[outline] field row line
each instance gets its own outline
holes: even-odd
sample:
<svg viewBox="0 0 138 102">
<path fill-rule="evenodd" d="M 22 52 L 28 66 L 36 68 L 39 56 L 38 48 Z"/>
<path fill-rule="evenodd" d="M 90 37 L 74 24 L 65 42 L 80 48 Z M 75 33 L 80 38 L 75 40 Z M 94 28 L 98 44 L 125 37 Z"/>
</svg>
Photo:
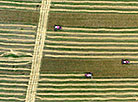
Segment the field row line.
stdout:
<svg viewBox="0 0 138 102">
<path fill-rule="evenodd" d="M 72 83 L 60 84 L 54 83 L 56 84 L 52 83 L 53 84 L 49 83 L 39 83 L 40 86 L 54 86 L 52 87 L 59 86 L 66 86 L 66 87 L 70 86 L 74 87 L 79 86 L 137 86 L 138 84 L 138 83 L 114 83 L 110 82 L 112 83 L 97 83 L 99 84 L 93 83 Z M 46 81 L 51 81 L 49 80 L 45 80 Z M 69 80 L 72 81 L 73 81 L 73 80 Z M 79 78 L 79 80 L 80 80 L 80 79 Z M 76 80 L 74 80 L 74 81 L 75 81 Z M 44 80 L 43 80 L 43 81 L 44 81 Z"/>
<path fill-rule="evenodd" d="M 24 68 L 17 68 L 5 67 L 0 67 L 1 71 L 2 69 L 5 70 L 12 70 L 17 71 L 15 70 L 26 71 L 30 71 L 32 69 Z"/>
<path fill-rule="evenodd" d="M 15 51 L 16 49 L 16 51 L 23 50 L 29 51 L 33 51 L 33 48 L 12 48 L 0 47 L 1 50 L 11 50 L 11 49 Z"/>
<path fill-rule="evenodd" d="M 87 101 L 96 100 L 103 100 L 101 101 L 108 100 L 116 99 L 121 100 L 130 99 L 134 99 L 138 100 L 138 97 L 125 97 L 121 98 L 117 97 L 108 97 L 104 98 L 106 97 L 102 98 L 100 97 L 96 97 L 88 98 L 90 97 L 84 98 L 81 97 L 77 98 L 61 98 L 57 97 L 59 98 L 54 97 L 56 98 L 52 97 L 53 98 L 48 97 L 44 98 L 46 97 L 41 97 L 37 96 L 36 98 L 42 100 L 53 100 L 51 101 L 59 100 L 61 101 L 65 100 L 63 101 L 70 100 L 74 101 L 81 100 L 89 100 Z"/>
<path fill-rule="evenodd" d="M 105 5 L 78 5 L 80 4 L 76 5 L 62 4 L 54 4 L 53 8 L 54 7 L 70 7 L 75 9 L 75 7 L 82 8 L 80 7 L 89 8 L 94 8 L 94 9 L 98 8 L 102 9 L 106 8 L 113 9 L 138 9 L 138 7 L 136 6 L 127 6 L 119 5 L 121 6 L 111 5 L 113 6 Z"/>
<path fill-rule="evenodd" d="M 23 62 L 25 63 L 21 62 L 23 63 L 18 63 L 14 62 L 13 64 L 13 62 L 9 62 L 5 63 L 6 62 L 0 62 L 0 65 L 26 65 L 32 62 L 30 61 L 28 62 Z"/>
<path fill-rule="evenodd" d="M 107 39 L 118 40 L 138 40 L 138 38 L 136 37 L 81 37 L 67 36 L 53 36 L 49 35 L 51 36 L 47 36 L 47 38 L 58 39 L 56 38 L 61 39 L 101 39 L 99 40 L 103 39 Z"/>
<path fill-rule="evenodd" d="M 104 95 L 102 96 L 109 95 L 115 95 L 113 96 L 117 95 L 121 95 L 119 96 L 124 95 L 138 95 L 138 92 L 124 92 L 126 93 L 122 92 L 107 92 L 109 93 L 102 92 L 104 93 L 100 92 L 102 93 L 91 92 L 83 93 L 83 92 L 69 93 L 59 93 L 61 92 L 57 93 L 49 93 L 39 92 L 41 93 L 37 93 L 37 95 L 59 95 L 57 96 L 64 95 L 62 96 L 66 95 L 64 96 L 69 95 L 81 95 L 79 96 L 86 95 L 102 95 L 100 96 Z"/>
<path fill-rule="evenodd" d="M 24 93 L 19 92 L 21 93 L 13 92 L 15 93 L 7 92 L 0 92 L 0 95 L 13 95 L 13 94 L 17 96 L 20 95 L 24 95 Z"/>
<path fill-rule="evenodd" d="M 51 8 L 50 11 L 53 11 L 57 12 L 55 11 L 60 12 L 76 12 L 80 13 L 80 12 L 93 13 L 102 13 L 100 12 L 105 13 L 138 13 L 138 11 L 125 11 L 111 10 L 84 10 L 70 9 L 57 9 Z"/>
<path fill-rule="evenodd" d="M 6 85 L 11 86 L 24 86 L 22 87 L 27 86 L 28 86 L 28 84 L 16 83 L 2 83 L 1 81 L 0 85 L 3 85 L 8 86 Z M 19 80 L 19 79 L 18 78 L 18 80 Z"/>
<path fill-rule="evenodd" d="M 77 1 L 73 0 L 52 0 L 52 2 L 57 2 L 57 3 L 61 2 L 62 4 L 62 2 L 67 3 L 100 3 L 104 4 L 108 3 L 115 4 L 138 4 L 138 2 L 130 1 L 124 1 L 126 2 L 120 1 L 100 1 L 90 0 L 92 1 L 88 0 L 82 1 L 83 0 L 78 1 L 78 0 Z"/>
<path fill-rule="evenodd" d="M 17 32 L 15 31 L 20 32 L 25 32 L 34 33 L 36 31 L 34 30 L 24 30 L 12 29 L 0 29 L 0 31 L 13 31 Z"/>
<path fill-rule="evenodd" d="M 38 26 L 31 25 L 19 24 L 0 24 L 0 26 L 4 26 L 15 27 L 27 27 L 36 28 Z M 0 2 L 1 2 L 1 1 L 0 0 Z"/>
<path fill-rule="evenodd" d="M 6 41 L 10 41 L 21 42 L 35 42 L 35 39 L 20 39 L 14 38 L 16 39 L 6 38 L 2 38 L 1 36 L 0 40 Z"/>
<path fill-rule="evenodd" d="M 138 54 L 138 52 L 136 52 L 130 51 L 132 52 L 128 51 L 121 51 L 123 52 L 119 51 L 115 52 L 117 51 L 101 51 L 103 52 L 99 51 L 69 51 L 55 50 L 49 50 L 47 49 L 43 51 L 46 53 L 52 53 L 65 54 Z"/>
<path fill-rule="evenodd" d="M 12 100 L 23 101 L 25 100 L 20 98 L 14 97 L 2 97 L 1 95 L 0 99 L 6 100 L 10 100 L 11 99 Z M 13 93 L 12 94 L 13 96 Z"/>
<path fill-rule="evenodd" d="M 7 77 L 16 77 L 14 78 L 18 77 L 16 78 L 20 77 L 18 78 L 22 77 L 26 77 L 25 78 L 30 77 L 30 75 L 10 75 L 4 74 L 0 74 L 0 76 Z"/>
<path fill-rule="evenodd" d="M 29 61 L 29 62 L 33 59 L 31 57 L 27 57 L 17 58 L 11 58 L 7 57 L 9 58 L 4 57 L 0 57 L 0 61 L 11 61 L 16 62 L 25 61 Z"/>
<path fill-rule="evenodd" d="M 11 6 L 1 5 L 0 8 L 6 8 L 13 9 L 11 8 L 15 9 L 28 10 L 37 10 L 33 7 L 20 7 L 22 6 L 19 7 L 15 6 Z"/>
<path fill-rule="evenodd" d="M 138 47 L 125 47 L 117 46 L 119 47 L 107 46 L 102 47 L 96 46 L 98 47 L 90 46 L 91 47 L 87 46 L 69 46 L 55 45 L 46 45 L 46 47 L 51 48 L 69 48 L 82 49 L 133 49 L 134 50 L 138 49 Z"/>
<path fill-rule="evenodd" d="M 21 87 L 15 88 L 17 87 L 13 88 L 4 87 L 0 87 L 0 90 L 4 90 L 11 91 L 26 91 L 26 88 L 19 88 Z"/>
<path fill-rule="evenodd" d="M 7 3 L 12 4 L 16 4 L 29 5 L 40 5 L 40 3 L 29 3 L 21 2 L 9 1 L 0 1 L 0 3 Z"/>
<path fill-rule="evenodd" d="M 16 34 L 8 33 L 0 33 L 0 35 L 11 36 L 15 36 L 24 37 L 28 37 L 35 38 L 35 36 L 34 35 L 26 34 L 18 34 L 14 33 Z"/>
<path fill-rule="evenodd" d="M 124 58 L 128 58 L 137 59 L 138 57 L 138 56 L 115 56 L 117 55 L 111 56 L 89 56 L 91 55 L 87 56 L 75 55 L 61 55 L 49 54 L 45 54 L 45 57 L 49 57 L 58 58 L 67 58 L 65 57 L 70 58 L 122 58 L 120 59 Z"/>
<path fill-rule="evenodd" d="M 61 32 L 63 31 L 58 32 L 48 31 L 47 34 L 54 34 L 61 35 L 59 34 L 72 35 L 109 35 L 116 36 L 120 36 L 125 35 L 123 36 L 130 35 L 138 35 L 138 33 L 123 33 L 125 34 L 121 33 L 92 33 L 78 32 L 69 32 L 65 31 L 67 32 Z"/>
<path fill-rule="evenodd" d="M 40 76 L 84 76 L 84 74 L 40 74 Z"/>
<path fill-rule="evenodd" d="M 63 78 L 65 79 L 61 79 L 53 78 L 55 79 L 49 78 L 42 78 L 38 81 L 53 81 L 53 82 L 57 81 L 61 82 L 64 81 L 62 82 L 67 81 L 89 81 L 87 82 L 92 81 L 90 82 L 95 81 L 138 81 L 138 79 L 134 78 L 127 78 L 121 79 L 117 78 L 113 79 L 80 79 L 82 80 L 75 78 L 77 79 L 67 78 L 69 79 Z M 70 76 L 69 74 L 68 76 Z M 103 84 L 102 82 L 101 84 Z M 57 76 L 58 76 L 58 75 L 57 74 Z M 63 76 L 64 76 L 64 75 L 63 74 Z M 84 75 L 83 74 L 83 76 L 84 76 Z"/>
<path fill-rule="evenodd" d="M 60 89 L 56 88 L 38 88 L 38 91 L 85 91 L 83 90 L 88 91 L 108 91 L 117 90 L 119 91 L 124 90 L 122 91 L 127 90 L 125 91 L 130 90 L 138 91 L 138 88 L 64 88 Z"/>
<path fill-rule="evenodd" d="M 7 45 L 11 46 L 9 45 L 14 46 L 24 46 L 25 47 L 30 46 L 31 47 L 35 45 L 33 44 L 27 44 L 15 43 L 6 43 L 0 42 L 0 45 Z"/>
<path fill-rule="evenodd" d="M 1 78 L 0 76 L 0 80 L 3 81 L 11 81 L 22 82 L 28 82 L 29 80 L 29 79 L 17 78 L 18 79 L 8 77 L 4 78 Z M 13 82 L 11 82 L 11 83 L 12 83 Z"/>
<path fill-rule="evenodd" d="M 89 31 L 138 31 L 138 29 L 137 28 L 133 29 L 135 28 L 131 29 L 115 29 L 101 28 L 94 28 L 96 29 L 92 28 L 81 28 L 77 27 L 79 28 L 67 27 L 62 27 L 63 30 L 74 30 L 78 31 L 76 30 Z"/>
<path fill-rule="evenodd" d="M 138 45 L 138 43 L 131 42 L 127 43 L 129 42 L 86 42 L 82 41 L 82 42 L 77 41 L 79 42 L 75 41 L 57 41 L 47 40 L 44 42 L 49 43 L 62 44 L 69 44 L 82 45 L 95 45 L 96 44 L 107 45 L 111 44 L 120 45 L 118 44 L 123 45 Z"/>
</svg>

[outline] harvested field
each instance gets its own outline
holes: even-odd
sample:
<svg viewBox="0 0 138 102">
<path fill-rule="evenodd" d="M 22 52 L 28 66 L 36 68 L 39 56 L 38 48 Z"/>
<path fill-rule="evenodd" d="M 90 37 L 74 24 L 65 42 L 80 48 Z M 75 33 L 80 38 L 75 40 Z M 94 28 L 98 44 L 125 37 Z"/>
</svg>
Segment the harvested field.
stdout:
<svg viewBox="0 0 138 102">
<path fill-rule="evenodd" d="M 104 101 L 115 101 L 113 100 L 120 101 L 134 101 L 138 98 L 135 97 L 133 97 L 137 95 L 138 86 L 137 88 L 137 78 L 131 78 L 131 80 L 128 79 L 130 78 L 120 78 L 104 77 L 106 78 L 96 77 L 96 76 L 92 79 L 85 79 L 84 74 L 77 73 L 73 75 L 72 73 L 70 74 L 60 74 L 56 73 L 50 74 L 47 72 L 45 73 L 43 70 L 43 74 L 40 74 L 39 87 L 38 85 L 37 97 L 36 95 L 37 102 L 42 101 L 49 101 L 47 100 L 56 101 L 61 101 L 68 102 L 69 100 L 72 101 Z M 43 79 L 47 79 L 48 80 L 43 80 Z M 69 79 L 71 80 L 68 80 Z"/>
<path fill-rule="evenodd" d="M 137 77 L 137 64 L 126 65 L 122 65 L 121 63 L 121 59 L 115 59 L 111 57 L 108 60 L 106 57 L 101 59 L 75 59 L 78 57 L 74 57 L 74 59 L 70 58 L 72 59 L 66 58 L 43 58 L 42 62 L 41 71 L 41 72 L 45 71 L 50 72 L 60 72 L 64 73 L 69 72 L 89 72 L 89 71 L 94 73 L 94 76 L 99 77 L 130 77 Z M 45 64 L 46 63 L 48 64 Z"/>
<path fill-rule="evenodd" d="M 77 13 L 85 13 L 83 12 L 92 13 L 118 13 L 122 14 L 127 13 L 127 14 L 132 13 L 132 14 L 137 13 L 138 9 L 136 5 L 138 4 L 138 2 L 128 1 L 124 2 L 116 1 L 117 2 L 111 1 L 98 1 L 100 2 L 96 1 L 92 0 L 92 1 L 87 0 L 85 1 L 79 0 L 77 1 L 73 0 L 69 1 L 65 0 L 67 1 L 59 1 L 61 2 L 55 1 L 57 2 L 53 1 L 52 3 L 54 4 L 51 6 L 51 12 L 60 12 L 69 13 L 67 12 L 74 13 L 72 12 Z"/>
<path fill-rule="evenodd" d="M 91 27 L 137 27 L 138 25 L 138 15 L 136 14 L 120 14 L 122 15 L 118 14 L 97 14 L 81 13 L 51 13 L 49 14 L 48 29 L 53 30 L 53 26 L 56 24 L 58 24 L 64 26 L 74 26 Z"/>
<path fill-rule="evenodd" d="M 0 33 L 1 31 L 0 38 L 0 49 L 1 47 L 0 54 L 0 81 L 1 79 L 0 88 L 0 96 L 1 96 L 0 100 L 1 100 L 4 102 L 9 101 L 11 100 L 15 102 L 18 101 L 24 101 L 26 96 L 26 93 L 28 85 L 29 79 L 29 75 L 31 70 L 32 56 L 35 39 L 36 31 L 36 27 L 34 24 L 30 25 L 18 23 L 9 23 L 11 24 L 4 22 L 5 23 L 0 22 Z M 27 46 L 27 43 L 30 43 L 30 45 L 28 44 Z M 31 52 L 28 52 L 28 50 L 30 51 L 31 49 Z"/>
<path fill-rule="evenodd" d="M 1 15 L 0 16 L 0 22 L 6 22 L 4 23 L 8 22 L 8 24 L 12 22 L 16 22 L 15 23 L 17 22 L 31 24 L 37 24 L 38 22 L 39 16 L 39 12 L 26 11 L 22 11 L 10 10 L 0 10 Z"/>
</svg>

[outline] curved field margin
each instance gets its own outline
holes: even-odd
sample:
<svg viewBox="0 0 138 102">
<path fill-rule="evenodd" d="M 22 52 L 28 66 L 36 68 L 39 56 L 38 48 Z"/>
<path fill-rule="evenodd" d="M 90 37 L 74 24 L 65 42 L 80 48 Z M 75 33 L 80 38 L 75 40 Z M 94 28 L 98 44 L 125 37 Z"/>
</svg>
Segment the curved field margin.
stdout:
<svg viewBox="0 0 138 102">
<path fill-rule="evenodd" d="M 98 78 L 90 79 L 85 79 L 83 77 L 85 76 L 82 74 L 57 74 L 46 74 L 42 73 L 44 74 L 40 74 L 41 77 L 39 81 L 39 87 L 38 87 L 36 99 L 38 100 L 49 101 L 47 100 L 56 101 L 54 100 L 64 101 L 66 102 L 67 100 L 74 101 L 97 101 L 115 101 L 113 100 L 120 101 L 134 101 L 138 99 L 136 96 L 138 93 L 137 94 L 138 86 L 137 88 L 138 82 L 137 78 L 107 78 L 109 79 L 104 78 L 96 79 Z M 83 78 L 83 79 L 78 79 L 78 76 Z M 135 81 L 135 82 L 132 81 L 136 80 Z M 47 78 L 44 78 L 45 77 Z M 71 77 L 73 78 L 70 78 Z"/>
</svg>

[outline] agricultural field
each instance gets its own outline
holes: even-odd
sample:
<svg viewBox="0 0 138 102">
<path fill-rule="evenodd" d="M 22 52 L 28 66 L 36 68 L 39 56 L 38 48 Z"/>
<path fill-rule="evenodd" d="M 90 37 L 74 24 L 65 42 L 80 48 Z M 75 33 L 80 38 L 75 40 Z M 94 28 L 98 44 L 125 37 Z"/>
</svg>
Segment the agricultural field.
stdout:
<svg viewBox="0 0 138 102">
<path fill-rule="evenodd" d="M 138 2 L 135 0 L 52 0 L 49 16 L 48 23 L 48 29 L 46 35 L 45 44 L 43 53 L 43 57 L 41 66 L 40 77 L 36 95 L 36 102 L 74 102 L 96 102 L 98 101 L 105 102 L 122 101 L 129 102 L 138 100 L 137 89 L 137 78 L 138 58 L 138 19 Z M 87 72 L 93 72 L 94 76 L 93 79 L 88 79 L 83 76 Z M 128 65 L 121 65 L 121 59 L 129 59 L 132 64 Z M 62 26 L 62 29 L 58 31 L 54 31 L 54 25 L 58 25 Z"/>
<path fill-rule="evenodd" d="M 24 102 L 26 97 L 26 93 L 30 76 L 32 60 L 34 46 L 35 42 L 36 30 L 37 26 L 34 24 L 17 23 L 13 22 L 13 23 L 0 22 L 0 101 L 3 102 Z"/>
<path fill-rule="evenodd" d="M 85 78 L 83 73 L 61 73 L 63 72 L 57 73 L 52 73 L 42 72 L 40 76 L 39 85 L 39 86 L 37 90 L 36 102 L 46 102 L 44 101 L 51 102 L 93 102 L 101 101 L 102 102 L 108 101 L 109 102 L 117 101 L 121 102 L 120 101 L 130 102 L 137 101 L 138 97 L 138 89 L 137 85 L 138 83 L 138 79 L 133 77 L 126 78 L 116 77 L 94 77 L 94 79 L 87 79 Z"/>
</svg>

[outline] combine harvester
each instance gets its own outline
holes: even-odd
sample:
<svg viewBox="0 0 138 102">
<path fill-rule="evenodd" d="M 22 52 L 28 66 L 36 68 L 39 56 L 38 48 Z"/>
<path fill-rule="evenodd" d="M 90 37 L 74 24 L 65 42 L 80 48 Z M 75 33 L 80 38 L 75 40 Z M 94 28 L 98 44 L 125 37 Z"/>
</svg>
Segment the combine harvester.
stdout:
<svg viewBox="0 0 138 102">
<path fill-rule="evenodd" d="M 138 64 L 138 61 L 130 61 L 127 59 L 122 59 L 121 63 L 124 64 Z"/>
</svg>

